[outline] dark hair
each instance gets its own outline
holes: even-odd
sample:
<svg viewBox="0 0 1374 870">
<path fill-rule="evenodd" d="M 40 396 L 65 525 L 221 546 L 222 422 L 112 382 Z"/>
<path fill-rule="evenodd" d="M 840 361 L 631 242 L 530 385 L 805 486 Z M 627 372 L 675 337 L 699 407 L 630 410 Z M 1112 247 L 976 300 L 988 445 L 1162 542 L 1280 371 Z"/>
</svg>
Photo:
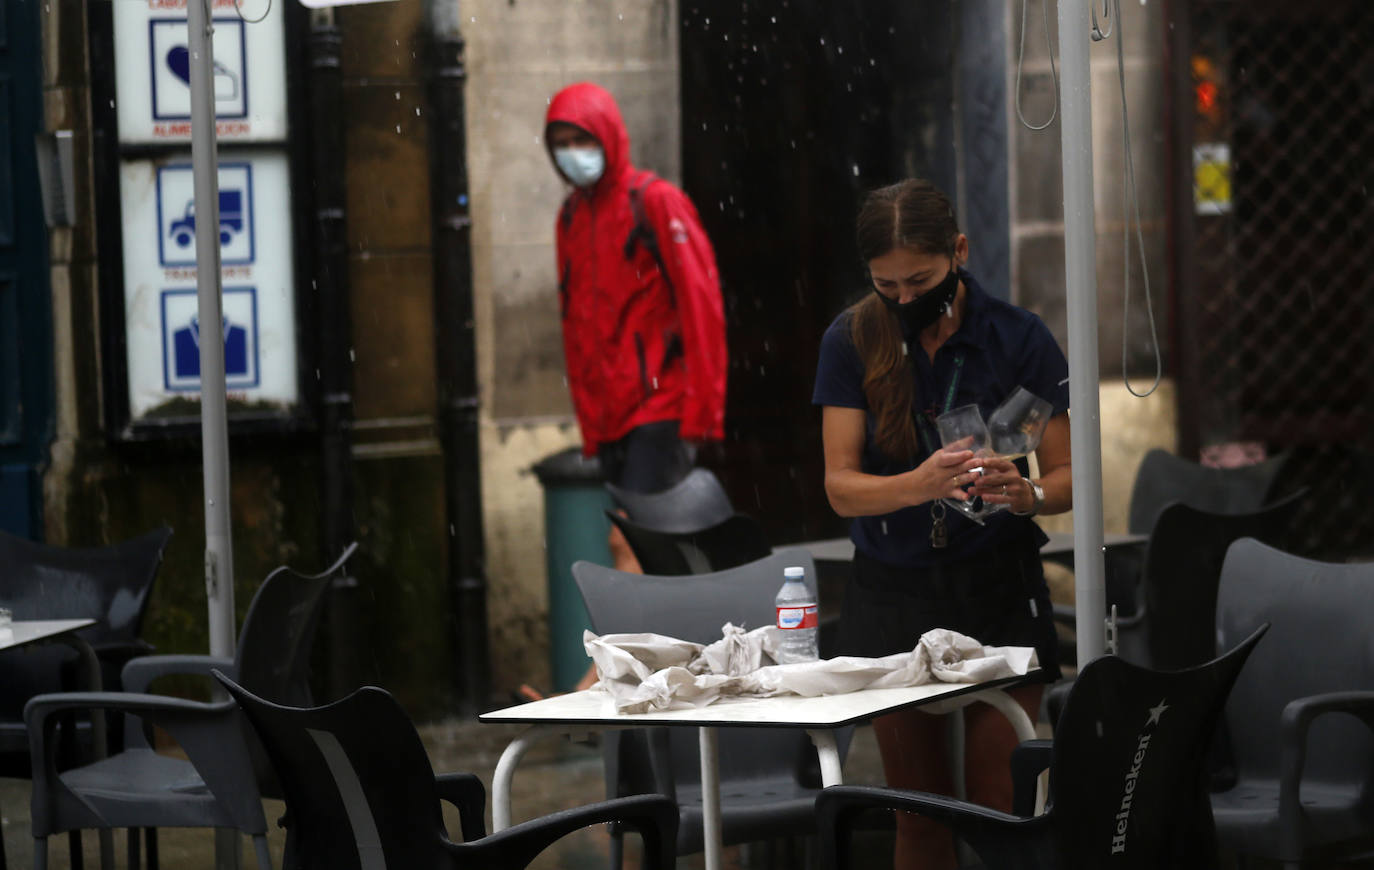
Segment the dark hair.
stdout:
<svg viewBox="0 0 1374 870">
<path fill-rule="evenodd" d="M 915 457 L 919 450 L 919 439 L 913 415 L 914 381 L 903 349 L 903 338 L 896 318 L 872 292 L 851 308 L 851 336 L 864 367 L 863 391 L 875 419 L 874 441 L 879 450 L 892 458 Z M 869 262 L 899 248 L 912 248 L 927 254 L 953 255 L 959 231 L 950 200 L 936 186 L 922 179 L 910 179 L 870 192 L 857 215 L 857 245 L 866 269 Z"/>
</svg>

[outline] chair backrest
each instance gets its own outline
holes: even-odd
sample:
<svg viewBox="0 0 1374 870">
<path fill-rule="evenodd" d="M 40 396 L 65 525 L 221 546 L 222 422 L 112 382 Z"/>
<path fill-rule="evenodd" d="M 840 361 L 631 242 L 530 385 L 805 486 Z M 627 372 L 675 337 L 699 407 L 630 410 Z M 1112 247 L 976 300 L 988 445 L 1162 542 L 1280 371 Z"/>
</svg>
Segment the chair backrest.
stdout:
<svg viewBox="0 0 1374 870">
<path fill-rule="evenodd" d="M 61 547 L 39 544 L 0 531 L 0 599 L 10 608 L 15 619 L 73 618 L 90 617 L 100 621 L 83 635 L 93 642 L 136 639 L 148 601 L 148 595 L 173 529 L 165 526 L 114 545 L 95 547 Z"/>
<path fill-rule="evenodd" d="M 1210 805 L 1206 794 L 1204 758 L 1228 693 L 1263 632 L 1260 627 L 1228 654 L 1193 669 L 1167 672 L 1147 669 L 1108 655 L 1086 664 L 1077 677 L 1056 728 L 1051 767 L 1054 836 L 1065 868 L 1143 868 L 1215 866 L 1216 852 Z"/>
<path fill-rule="evenodd" d="M 808 585 L 815 591 L 815 570 L 810 552 L 799 548 L 787 548 L 741 566 L 710 573 L 679 576 L 631 574 L 580 560 L 571 570 L 585 603 L 593 632 L 601 635 L 628 632 L 652 632 L 700 643 L 708 643 L 721 638 L 721 626 L 728 621 L 750 630 L 775 621 L 775 597 L 783 582 L 783 569 L 793 566 L 804 567 Z"/>
<path fill-rule="evenodd" d="M 651 632 L 700 643 L 708 643 L 721 638 L 721 628 L 727 621 L 747 629 L 775 623 L 775 597 L 782 584 L 785 567 L 803 566 L 809 587 L 816 591 L 813 559 L 807 550 L 791 547 L 741 566 L 712 573 L 681 576 L 634 575 L 584 561 L 574 564 L 572 572 L 583 597 L 594 633 Z M 808 738 L 800 730 L 748 729 L 722 729 L 719 741 L 721 783 L 790 774 L 800 783 L 807 780 L 814 757 Z M 696 735 L 670 732 L 671 765 L 677 785 L 700 782 Z"/>
<path fill-rule="evenodd" d="M 1170 504 L 1158 515 L 1145 549 L 1142 572 L 1142 590 L 1145 607 L 1144 627 L 1146 654 L 1143 658 L 1123 644 L 1122 655 L 1138 664 L 1163 669 L 1176 669 L 1203 664 L 1217 655 L 1215 628 L 1217 590 L 1227 549 L 1236 540 L 1250 536 L 1275 545 L 1281 539 L 1306 491 L 1298 491 L 1271 505 L 1248 513 L 1215 513 L 1180 503 Z"/>
<path fill-rule="evenodd" d="M 1129 532 L 1140 534 L 1149 533 L 1158 514 L 1170 503 L 1181 502 L 1195 508 L 1216 513 L 1252 512 L 1264 505 L 1272 496 L 1275 483 L 1289 457 L 1288 453 L 1282 453 L 1256 464 L 1233 468 L 1212 468 L 1156 448 L 1147 452 L 1138 469 L 1132 491 L 1128 522 Z"/>
<path fill-rule="evenodd" d="M 93 618 L 98 622 L 81 633 L 93 645 L 136 643 L 151 588 L 173 529 L 165 526 L 120 543 L 97 547 L 62 547 L 40 544 L 0 532 L 0 602 L 11 609 L 14 619 Z M 0 716 L 21 720 L 24 703 L 36 693 L 63 691 L 60 672 L 61 662 L 72 655 L 68 649 L 44 648 L 25 651 L 21 658 L 0 657 Z"/>
<path fill-rule="evenodd" d="M 1374 624 L 1374 563 L 1330 563 L 1305 559 L 1248 539 L 1237 541 L 1229 550 L 1223 568 L 1217 612 L 1218 643 L 1231 643 L 1261 622 L 1273 623 L 1269 637 L 1235 687 L 1225 713 L 1235 769 L 1242 778 L 1277 779 L 1280 767 L 1279 727 L 1284 706 L 1300 697 L 1343 691 L 1374 691 L 1374 645 L 1370 641 L 1369 625 Z M 1320 716 L 1312 725 L 1303 772 L 1303 789 L 1330 784 L 1363 784 L 1365 797 L 1374 796 L 1374 740 L 1365 726 L 1349 715 Z"/>
<path fill-rule="evenodd" d="M 665 490 L 653 493 L 643 493 L 626 490 L 609 483 L 605 485 L 617 506 L 623 509 L 632 520 L 643 527 L 669 532 L 693 532 L 718 524 L 733 515 L 734 511 L 727 494 L 717 477 L 705 468 L 693 468 L 682 480 Z"/>
<path fill-rule="evenodd" d="M 363 687 L 341 700 L 322 707 L 306 709 L 278 705 L 259 697 L 222 675 L 217 675 L 239 704 L 271 760 L 284 791 L 292 853 L 300 870 L 374 870 L 378 868 L 438 868 L 452 865 L 444 854 L 445 831 L 431 763 L 410 719 L 391 695 L 377 687 Z"/>
<path fill-rule="evenodd" d="M 313 703 L 309 686 L 309 659 L 315 633 L 330 583 L 358 547 L 352 542 L 332 565 L 318 574 L 305 575 L 287 566 L 278 567 L 267 576 L 252 599 L 242 625 L 236 652 L 236 662 L 239 680 L 254 693 L 278 703 L 307 707 Z"/>
<path fill-rule="evenodd" d="M 645 527 L 608 510 L 606 515 L 621 531 L 645 573 L 664 576 L 708 573 L 742 565 L 769 555 L 771 550 L 758 523 L 745 514 L 735 514 L 720 523 L 695 532 L 667 532 Z"/>
</svg>

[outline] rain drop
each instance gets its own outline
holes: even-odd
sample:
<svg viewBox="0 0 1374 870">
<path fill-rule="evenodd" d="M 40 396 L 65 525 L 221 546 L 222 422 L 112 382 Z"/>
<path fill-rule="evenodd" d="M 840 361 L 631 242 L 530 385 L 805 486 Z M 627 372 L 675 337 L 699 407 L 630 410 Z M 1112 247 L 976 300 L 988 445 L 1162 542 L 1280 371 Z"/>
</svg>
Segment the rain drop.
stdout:
<svg viewBox="0 0 1374 870">
<path fill-rule="evenodd" d="M 856 177 L 858 177 L 860 173 L 860 168 L 858 164 L 854 164 L 852 168 L 853 174 Z"/>
<path fill-rule="evenodd" d="M 826 41 L 824 37 L 820 38 L 820 45 L 824 46 L 825 44 L 826 46 Z"/>
<path fill-rule="evenodd" d="M 399 134 L 403 131 L 400 124 L 396 125 L 396 132 Z"/>
</svg>

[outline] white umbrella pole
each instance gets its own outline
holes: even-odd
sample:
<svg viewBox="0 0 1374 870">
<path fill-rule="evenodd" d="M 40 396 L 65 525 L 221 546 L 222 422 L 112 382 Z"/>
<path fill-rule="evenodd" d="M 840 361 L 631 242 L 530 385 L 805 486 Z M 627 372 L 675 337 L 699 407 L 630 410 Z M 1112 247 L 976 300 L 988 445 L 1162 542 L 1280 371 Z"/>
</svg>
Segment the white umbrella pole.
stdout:
<svg viewBox="0 0 1374 870">
<path fill-rule="evenodd" d="M 194 184 L 200 371 L 200 403 L 206 543 L 205 578 L 208 604 L 209 650 L 212 655 L 233 656 L 235 647 L 232 545 L 229 497 L 229 457 L 221 293 L 218 191 L 213 67 L 212 32 L 205 1 L 193 0 L 187 4 L 190 65 L 192 152 Z"/>
<path fill-rule="evenodd" d="M 1058 28 L 1061 59 L 1062 106 L 1061 123 L 1066 273 L 1066 296 L 1070 382 L 1077 660 L 1080 667 L 1104 653 L 1105 575 L 1103 548 L 1102 480 L 1099 396 L 1098 335 L 1091 101 L 1089 0 L 1058 0 Z"/>
</svg>

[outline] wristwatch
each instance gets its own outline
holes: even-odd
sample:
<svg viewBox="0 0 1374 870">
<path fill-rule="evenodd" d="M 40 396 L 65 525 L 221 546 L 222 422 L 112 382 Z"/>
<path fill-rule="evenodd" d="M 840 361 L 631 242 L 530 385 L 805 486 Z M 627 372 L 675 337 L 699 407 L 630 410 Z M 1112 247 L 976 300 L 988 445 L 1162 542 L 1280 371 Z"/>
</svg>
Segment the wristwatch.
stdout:
<svg viewBox="0 0 1374 870">
<path fill-rule="evenodd" d="M 1029 485 L 1033 498 L 1033 502 L 1029 511 L 1024 512 L 1012 511 L 1013 514 L 1020 516 L 1033 516 L 1040 512 L 1044 505 L 1045 499 L 1044 493 L 1041 486 L 1029 478 L 1022 478 Z"/>
</svg>

